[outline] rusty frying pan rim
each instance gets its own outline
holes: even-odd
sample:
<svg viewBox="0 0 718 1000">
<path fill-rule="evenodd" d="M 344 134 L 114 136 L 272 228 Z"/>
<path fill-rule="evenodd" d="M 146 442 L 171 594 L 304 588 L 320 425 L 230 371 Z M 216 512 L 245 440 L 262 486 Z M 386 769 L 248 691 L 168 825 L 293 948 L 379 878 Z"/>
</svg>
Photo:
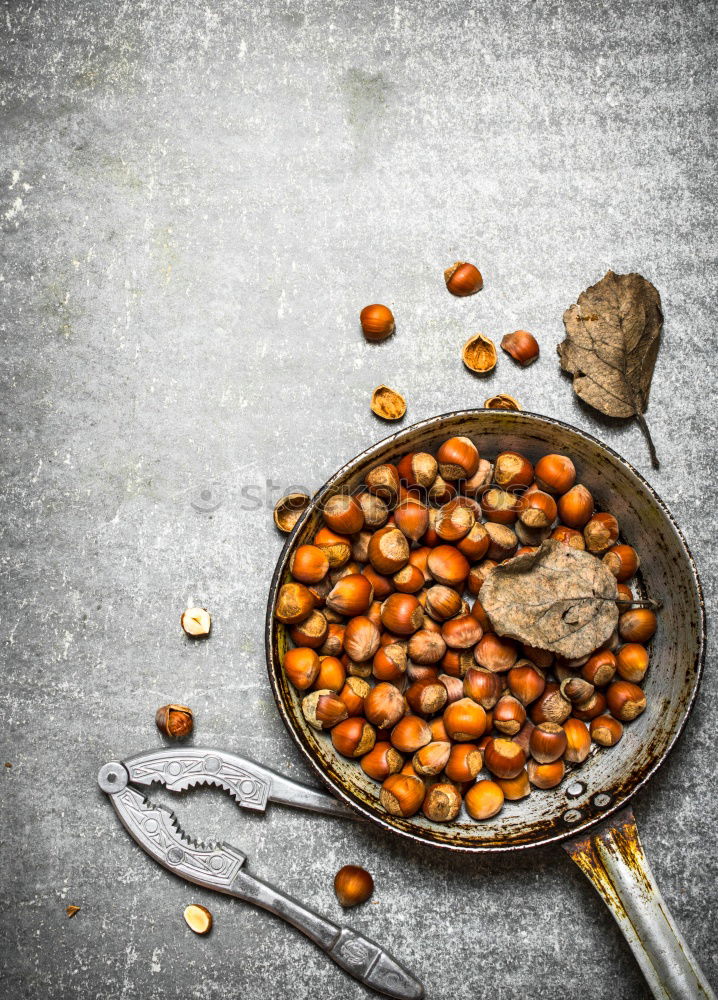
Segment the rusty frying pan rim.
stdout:
<svg viewBox="0 0 718 1000">
<path fill-rule="evenodd" d="M 438 429 L 443 421 L 474 418 L 491 410 L 474 408 L 447 412 L 409 425 L 374 443 L 338 469 L 314 495 L 289 535 L 278 558 L 270 585 L 265 623 L 265 652 L 270 685 L 279 713 L 295 744 L 322 782 L 345 803 L 388 831 L 424 845 L 438 847 L 464 853 L 498 853 L 531 849 L 556 843 L 581 835 L 628 805 L 631 799 L 645 786 L 666 760 L 685 728 L 696 699 L 704 669 L 706 644 L 706 618 L 704 597 L 696 562 L 681 530 L 668 507 L 652 486 L 633 465 L 612 448 L 589 433 L 557 418 L 526 411 L 518 411 L 515 416 L 557 426 L 582 437 L 607 452 L 638 479 L 668 520 L 684 549 L 695 584 L 700 612 L 699 649 L 695 660 L 696 676 L 690 694 L 668 743 L 631 791 L 598 814 L 587 818 L 563 831 L 521 843 L 478 845 L 429 840 L 413 832 L 393 825 L 378 812 L 351 796 L 340 781 L 327 773 L 295 727 L 286 709 L 276 675 L 280 664 L 275 664 L 273 645 L 274 618 L 273 614 L 278 592 L 296 536 L 327 494 L 337 482 L 374 453 L 415 431 L 431 427 Z"/>
</svg>

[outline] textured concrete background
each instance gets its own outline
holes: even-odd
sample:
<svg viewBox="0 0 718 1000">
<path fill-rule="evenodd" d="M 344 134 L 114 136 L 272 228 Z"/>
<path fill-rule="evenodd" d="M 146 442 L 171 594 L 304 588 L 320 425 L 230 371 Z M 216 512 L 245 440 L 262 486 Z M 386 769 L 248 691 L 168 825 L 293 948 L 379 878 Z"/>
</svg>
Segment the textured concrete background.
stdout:
<svg viewBox="0 0 718 1000">
<path fill-rule="evenodd" d="M 315 489 L 343 462 L 389 431 L 368 412 L 369 392 L 383 380 L 407 395 L 409 422 L 509 391 L 528 408 L 567 420 L 604 438 L 644 472 L 676 514 L 699 561 L 710 608 L 716 601 L 715 525 L 706 501 L 715 490 L 715 20 L 709 2 L 510 3 L 192 2 L 56 2 L 3 4 L 0 198 L 3 355 L 3 762 L 3 928 L 6 995 L 14 997 L 172 998 L 366 996 L 296 932 L 258 910 L 174 880 L 133 846 L 94 784 L 99 763 L 156 744 L 154 710 L 170 699 L 195 707 L 197 742 L 234 748 L 298 777 L 306 777 L 270 698 L 262 651 L 264 602 L 281 541 L 270 522 L 273 500 L 291 484 Z M 189 832 L 223 837 L 247 850 L 252 869 L 337 920 L 330 878 L 341 863 L 363 863 L 376 874 L 374 902 L 349 915 L 352 925 L 383 941 L 424 977 L 430 998 L 641 998 L 646 988 L 607 911 L 559 849 L 489 860 L 416 849 L 371 829 L 273 808 L 265 818 L 239 812 L 221 793 L 200 789 L 177 806 Z M 554 357 L 564 307 L 609 268 L 641 271 L 661 290 L 667 321 L 648 414 L 664 465 L 654 473 L 637 428 L 600 421 L 576 403 Z M 711 654 L 699 702 L 679 748 L 636 805 L 643 837 L 664 894 L 710 978 L 718 981 L 715 742 L 718 688 Z M 489 382 L 478 382 L 460 366 L 459 347 L 477 329 L 497 338 L 520 325 L 537 333 L 544 353 L 538 364 L 523 372 L 503 357 Z M 398 335 L 377 349 L 358 334 L 357 311 L 370 300 L 388 302 L 397 314 Z M 442 268 L 459 257 L 475 261 L 485 275 L 485 291 L 468 301 L 454 300 L 443 289 Z M 210 642 L 193 645 L 178 630 L 179 612 L 190 601 L 208 605 L 216 622 Z M 217 922 L 208 940 L 194 937 L 182 922 L 182 907 L 194 899 L 210 905 Z M 83 907 L 72 921 L 64 916 L 69 902 Z"/>
</svg>

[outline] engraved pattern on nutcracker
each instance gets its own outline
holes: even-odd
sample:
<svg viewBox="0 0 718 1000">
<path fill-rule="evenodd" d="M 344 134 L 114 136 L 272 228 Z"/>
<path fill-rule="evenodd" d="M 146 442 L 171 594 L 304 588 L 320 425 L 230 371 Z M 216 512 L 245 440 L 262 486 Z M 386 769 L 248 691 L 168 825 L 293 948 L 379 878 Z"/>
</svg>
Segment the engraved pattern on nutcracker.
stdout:
<svg viewBox="0 0 718 1000">
<path fill-rule="evenodd" d="M 197 785 L 208 784 L 219 786 L 226 790 L 244 807 L 261 811 L 265 809 L 271 785 L 270 781 L 222 755 L 189 748 L 175 751 L 169 761 L 166 750 L 158 751 L 156 755 L 145 755 L 143 759 L 129 764 L 130 780 L 136 784 L 148 785 L 158 781 L 172 791 L 182 791 Z"/>
<path fill-rule="evenodd" d="M 134 790 L 128 787 L 114 799 L 115 805 L 123 820 L 140 844 L 154 857 L 162 863 L 191 880 L 217 888 L 228 889 L 244 861 L 244 855 L 228 845 L 205 844 L 191 840 L 184 835 L 173 813 L 162 807 L 154 805 Z"/>
</svg>

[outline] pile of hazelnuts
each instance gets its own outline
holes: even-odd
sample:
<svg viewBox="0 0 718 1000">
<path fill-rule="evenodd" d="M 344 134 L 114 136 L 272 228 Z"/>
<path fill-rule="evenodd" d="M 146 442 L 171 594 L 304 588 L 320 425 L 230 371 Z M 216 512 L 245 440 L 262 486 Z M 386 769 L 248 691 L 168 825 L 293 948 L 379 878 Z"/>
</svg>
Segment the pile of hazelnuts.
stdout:
<svg viewBox="0 0 718 1000">
<path fill-rule="evenodd" d="M 613 747 L 621 739 L 624 725 L 643 713 L 647 701 L 640 685 L 650 662 L 646 645 L 656 630 L 656 615 L 648 607 L 635 608 L 629 581 L 640 566 L 636 550 L 619 540 L 619 521 L 609 512 L 596 512 L 591 492 L 576 480 L 576 470 L 570 457 L 549 453 L 534 465 L 518 452 L 504 451 L 489 463 L 467 437 L 452 437 L 432 453 L 408 453 L 397 463 L 373 467 L 355 495 L 337 494 L 325 502 L 322 524 L 311 543 L 298 546 L 290 562 L 291 581 L 281 586 L 275 613 L 294 643 L 282 660 L 287 679 L 303 693 L 302 711 L 310 727 L 328 731 L 337 753 L 357 760 L 364 773 L 381 784 L 379 799 L 387 813 L 407 818 L 421 810 L 430 821 L 445 822 L 457 818 L 463 802 L 471 818 L 482 820 L 499 813 L 505 800 L 520 800 L 536 789 L 557 787 L 570 767 L 582 764 L 594 747 Z M 495 634 L 480 599 L 482 584 L 495 565 L 535 549 L 548 537 L 600 557 L 618 581 L 618 631 L 590 655 L 571 661 Z"/>
</svg>

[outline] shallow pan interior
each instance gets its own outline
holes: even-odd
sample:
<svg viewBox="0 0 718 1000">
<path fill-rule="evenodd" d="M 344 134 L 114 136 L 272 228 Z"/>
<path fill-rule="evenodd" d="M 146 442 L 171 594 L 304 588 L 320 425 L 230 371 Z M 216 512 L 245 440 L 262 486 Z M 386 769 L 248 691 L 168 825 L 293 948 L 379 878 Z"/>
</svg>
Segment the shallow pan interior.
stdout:
<svg viewBox="0 0 718 1000">
<path fill-rule="evenodd" d="M 578 832 L 620 808 L 655 771 L 681 731 L 695 695 L 702 664 L 704 641 L 703 603 L 695 565 L 672 516 L 644 479 L 615 453 L 595 439 L 559 421 L 531 414 L 481 410 L 450 413 L 416 424 L 375 445 L 342 468 L 317 495 L 291 535 L 277 565 L 269 597 L 266 635 L 269 678 L 280 713 L 304 756 L 333 792 L 376 822 L 411 838 L 461 850 L 501 850 L 545 844 Z M 434 824 L 421 816 L 405 819 L 388 816 L 378 803 L 378 785 L 366 776 L 356 762 L 346 760 L 334 752 L 328 735 L 314 731 L 303 720 L 300 697 L 284 677 L 281 665 L 283 651 L 290 645 L 286 628 L 275 621 L 272 614 L 279 586 L 289 578 L 288 563 L 294 548 L 311 540 L 321 521 L 321 506 L 334 493 L 354 491 L 372 466 L 397 460 L 408 451 L 433 451 L 442 440 L 455 434 L 471 437 L 484 457 L 493 458 L 500 450 L 517 449 L 533 461 L 550 451 L 569 454 L 575 462 L 580 480 L 591 490 L 600 509 L 610 509 L 620 520 L 622 539 L 635 546 L 641 557 L 641 586 L 646 595 L 662 603 L 658 632 L 652 643 L 651 665 L 644 685 L 649 705 L 643 715 L 628 727 L 618 747 L 597 752 L 555 790 L 533 791 L 529 799 L 507 804 L 499 815 L 487 821 L 475 822 L 463 811 L 453 824 Z"/>
</svg>

